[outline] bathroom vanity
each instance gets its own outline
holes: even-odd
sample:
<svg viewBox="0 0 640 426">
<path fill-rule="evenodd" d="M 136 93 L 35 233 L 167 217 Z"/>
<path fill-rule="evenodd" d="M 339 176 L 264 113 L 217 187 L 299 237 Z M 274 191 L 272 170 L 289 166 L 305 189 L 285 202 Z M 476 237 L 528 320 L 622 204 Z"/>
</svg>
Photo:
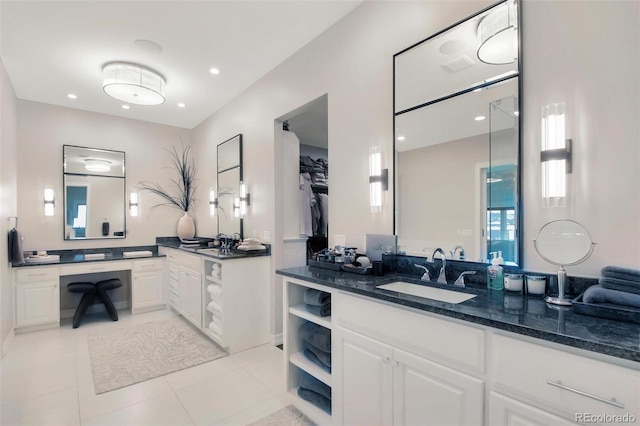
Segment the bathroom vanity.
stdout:
<svg viewBox="0 0 640 426">
<path fill-rule="evenodd" d="M 640 419 L 640 340 L 637 325 L 577 315 L 569 310 L 552 308 L 541 298 L 522 298 L 522 309 L 514 309 L 514 301 L 503 293 L 479 288 L 456 290 L 450 285 L 445 289 L 475 296 L 459 303 L 444 302 L 378 288 L 397 281 L 425 285 L 418 280 L 394 274 L 378 277 L 304 267 L 279 270 L 284 282 L 284 334 L 286 389 L 292 403 L 318 424 L 418 424 L 497 425 L 528 424 L 569 425 L 593 415 L 618 418 L 633 416 Z M 332 372 L 327 374 L 300 354 L 303 346 L 297 329 L 305 321 L 310 321 L 332 330 Z M 303 371 L 331 386 L 332 411 L 330 415 L 297 396 L 297 391 Z M 318 317 L 306 311 L 302 302 L 305 288 L 315 288 L 331 294 L 332 312 L 331 317 Z M 440 290 L 444 286 L 430 283 Z"/>
</svg>

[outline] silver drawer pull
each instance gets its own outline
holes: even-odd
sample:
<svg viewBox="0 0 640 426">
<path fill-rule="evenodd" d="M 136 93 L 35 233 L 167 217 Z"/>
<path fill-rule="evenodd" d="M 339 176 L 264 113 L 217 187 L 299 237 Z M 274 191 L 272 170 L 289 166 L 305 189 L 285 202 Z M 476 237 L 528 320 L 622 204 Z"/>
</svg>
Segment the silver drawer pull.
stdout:
<svg viewBox="0 0 640 426">
<path fill-rule="evenodd" d="M 624 404 L 617 402 L 615 398 L 609 399 L 604 398 L 599 396 L 588 393 L 574 388 L 564 385 L 560 380 L 556 381 L 547 380 L 546 383 L 552 386 L 572 392 L 604 403 L 612 405 L 619 408 L 624 408 Z"/>
</svg>

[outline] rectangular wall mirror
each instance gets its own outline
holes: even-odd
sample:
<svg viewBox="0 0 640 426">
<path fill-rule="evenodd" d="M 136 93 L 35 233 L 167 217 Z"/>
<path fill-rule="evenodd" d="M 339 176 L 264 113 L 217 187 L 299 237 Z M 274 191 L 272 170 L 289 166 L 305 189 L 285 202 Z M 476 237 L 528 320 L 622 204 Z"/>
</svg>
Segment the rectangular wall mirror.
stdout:
<svg viewBox="0 0 640 426">
<path fill-rule="evenodd" d="M 518 1 L 511 0 L 494 5 L 394 55 L 395 230 L 400 245 L 408 254 L 431 257 L 436 248 L 441 248 L 449 258 L 461 259 L 459 246 L 463 247 L 463 260 L 486 262 L 492 252 L 501 251 L 506 263 L 520 265 L 520 136 L 520 86 Z M 487 56 L 481 46 L 483 40 L 489 40 L 491 30 L 510 39 L 503 58 L 495 54 Z"/>
<path fill-rule="evenodd" d="M 240 183 L 243 179 L 242 170 L 242 135 L 239 134 L 217 145 L 217 174 L 218 218 L 218 232 L 231 236 L 236 233 L 243 239 L 243 219 L 235 215 L 234 206 L 234 200 L 240 196 Z"/>
<path fill-rule="evenodd" d="M 126 238 L 125 152 L 83 147 L 64 145 L 63 150 L 64 214 L 64 240 L 104 239 L 111 238 Z"/>
</svg>

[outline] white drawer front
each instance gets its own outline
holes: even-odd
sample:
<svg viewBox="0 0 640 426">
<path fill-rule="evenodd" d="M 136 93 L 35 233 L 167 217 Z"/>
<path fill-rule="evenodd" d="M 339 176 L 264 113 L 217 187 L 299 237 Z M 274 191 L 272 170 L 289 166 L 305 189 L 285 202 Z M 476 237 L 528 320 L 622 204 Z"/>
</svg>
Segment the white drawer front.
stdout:
<svg viewBox="0 0 640 426">
<path fill-rule="evenodd" d="M 332 296 L 332 316 L 336 323 L 387 343 L 391 345 L 466 371 L 479 373 L 484 371 L 485 333 L 483 329 L 457 324 L 451 321 L 393 306 L 362 297 L 352 296 L 339 292 Z"/>
<path fill-rule="evenodd" d="M 495 387 L 507 392 L 511 391 L 520 398 L 533 401 L 540 405 L 563 413 L 566 418 L 574 420 L 577 413 L 592 413 L 616 415 L 630 414 L 640 418 L 640 371 L 615 365 L 532 343 L 522 341 L 495 333 L 492 337 L 493 349 L 492 364 Z"/>
<path fill-rule="evenodd" d="M 139 260 L 133 261 L 133 271 L 136 272 L 157 271 L 162 270 L 163 264 L 163 259 L 148 259 L 146 260 Z"/>
<path fill-rule="evenodd" d="M 132 265 L 131 261 L 109 261 L 105 262 L 85 262 L 81 264 L 60 266 L 60 275 L 73 275 L 94 273 L 101 272 L 106 272 L 128 270 L 132 270 Z"/>
<path fill-rule="evenodd" d="M 59 270 L 57 267 L 49 268 L 42 267 L 38 267 L 32 268 L 27 267 L 19 269 L 16 273 L 17 282 L 22 283 L 40 282 L 49 281 L 57 281 L 59 278 Z"/>
<path fill-rule="evenodd" d="M 200 273 L 201 269 L 201 257 L 196 255 L 192 255 L 181 253 L 180 256 L 180 264 L 184 267 L 192 270 L 196 272 Z"/>
</svg>

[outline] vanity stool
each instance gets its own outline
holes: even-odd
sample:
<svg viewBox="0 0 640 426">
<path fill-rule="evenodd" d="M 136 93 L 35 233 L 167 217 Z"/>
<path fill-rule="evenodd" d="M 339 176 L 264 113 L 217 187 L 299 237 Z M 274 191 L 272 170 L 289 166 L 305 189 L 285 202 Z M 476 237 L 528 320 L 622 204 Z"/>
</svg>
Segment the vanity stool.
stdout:
<svg viewBox="0 0 640 426">
<path fill-rule="evenodd" d="M 107 292 L 109 290 L 117 288 L 123 285 L 120 279 L 110 279 L 102 281 L 95 283 L 96 292 L 98 296 L 104 304 L 106 309 L 110 316 L 113 321 L 118 321 L 118 315 L 116 310 Z"/>
<path fill-rule="evenodd" d="M 72 293 L 82 293 L 83 295 L 73 317 L 73 328 L 78 328 L 80 324 L 82 316 L 86 313 L 87 309 L 92 302 L 94 297 L 96 293 L 96 286 L 91 282 L 75 282 L 67 284 L 67 290 Z"/>
</svg>

